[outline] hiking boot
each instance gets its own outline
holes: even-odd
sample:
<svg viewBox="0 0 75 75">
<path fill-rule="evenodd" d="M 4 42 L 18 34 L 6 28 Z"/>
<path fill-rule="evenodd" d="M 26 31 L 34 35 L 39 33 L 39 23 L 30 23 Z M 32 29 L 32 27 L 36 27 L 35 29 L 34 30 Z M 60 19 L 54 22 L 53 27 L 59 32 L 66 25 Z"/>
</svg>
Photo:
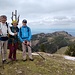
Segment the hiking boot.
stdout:
<svg viewBox="0 0 75 75">
<path fill-rule="evenodd" d="M 21 60 L 24 62 L 28 60 L 26 59 Z"/>
<path fill-rule="evenodd" d="M 7 58 L 11 61 L 12 61 L 12 58 Z"/>
<path fill-rule="evenodd" d="M 28 60 L 33 61 L 34 61 L 33 57 L 31 60 L 31 58 Z"/>
<path fill-rule="evenodd" d="M 12 59 L 12 61 L 19 61 L 16 59 Z"/>
<path fill-rule="evenodd" d="M 4 64 L 8 62 L 5 60 L 2 61 L 3 65 Z"/>
</svg>

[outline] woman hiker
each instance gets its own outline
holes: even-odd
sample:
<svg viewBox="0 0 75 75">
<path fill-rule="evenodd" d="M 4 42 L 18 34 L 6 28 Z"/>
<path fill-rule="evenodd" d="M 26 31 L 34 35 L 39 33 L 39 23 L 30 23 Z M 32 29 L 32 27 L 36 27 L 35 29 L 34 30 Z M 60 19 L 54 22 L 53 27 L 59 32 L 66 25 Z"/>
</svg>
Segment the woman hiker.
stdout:
<svg viewBox="0 0 75 75">
<path fill-rule="evenodd" d="M 11 31 L 12 32 L 17 34 L 14 35 L 9 35 L 8 45 L 9 49 L 9 57 L 7 57 L 11 60 L 16 61 L 16 51 L 18 47 L 18 39 L 17 32 L 18 34 L 19 28 L 17 26 L 17 21 L 15 20 L 12 21 L 12 26 L 10 27 Z"/>
</svg>

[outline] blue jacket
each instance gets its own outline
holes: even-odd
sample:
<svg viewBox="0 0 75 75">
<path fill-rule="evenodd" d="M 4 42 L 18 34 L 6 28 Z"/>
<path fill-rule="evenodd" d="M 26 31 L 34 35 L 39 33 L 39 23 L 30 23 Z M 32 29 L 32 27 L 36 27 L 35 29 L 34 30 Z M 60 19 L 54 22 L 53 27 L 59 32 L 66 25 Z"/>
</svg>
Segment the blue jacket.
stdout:
<svg viewBox="0 0 75 75">
<path fill-rule="evenodd" d="M 27 26 L 22 26 L 19 30 L 18 36 L 21 42 L 26 41 L 30 41 L 32 36 L 31 33 L 31 29 Z"/>
</svg>

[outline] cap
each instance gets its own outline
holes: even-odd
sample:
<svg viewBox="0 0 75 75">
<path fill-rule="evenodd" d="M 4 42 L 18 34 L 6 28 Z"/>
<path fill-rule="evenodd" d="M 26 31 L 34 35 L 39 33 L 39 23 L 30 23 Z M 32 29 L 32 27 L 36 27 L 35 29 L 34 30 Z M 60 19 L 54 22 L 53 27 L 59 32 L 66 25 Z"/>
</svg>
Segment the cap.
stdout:
<svg viewBox="0 0 75 75">
<path fill-rule="evenodd" d="M 26 23 L 27 23 L 27 19 L 26 21 L 25 19 L 21 22 Z"/>
</svg>

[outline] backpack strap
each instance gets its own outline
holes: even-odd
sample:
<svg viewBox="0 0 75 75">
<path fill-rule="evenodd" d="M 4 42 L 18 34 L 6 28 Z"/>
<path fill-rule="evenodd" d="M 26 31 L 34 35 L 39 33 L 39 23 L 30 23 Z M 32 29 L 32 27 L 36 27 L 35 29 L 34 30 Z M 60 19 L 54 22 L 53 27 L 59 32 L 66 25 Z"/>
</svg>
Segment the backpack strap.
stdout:
<svg viewBox="0 0 75 75">
<path fill-rule="evenodd" d="M 21 28 L 19 29 L 20 31 L 20 35 L 22 38 L 22 35 Z"/>
<path fill-rule="evenodd" d="M 8 29 L 8 23 L 6 21 L 6 25 Z"/>
<path fill-rule="evenodd" d="M 8 32 L 8 23 L 6 21 L 7 30 L 7 34 Z"/>
<path fill-rule="evenodd" d="M 19 28 L 17 26 L 17 32 L 19 32 Z"/>
<path fill-rule="evenodd" d="M 29 27 L 27 27 L 28 35 L 29 37 Z"/>
<path fill-rule="evenodd" d="M 27 31 L 29 32 L 29 27 L 27 27 Z"/>
</svg>

